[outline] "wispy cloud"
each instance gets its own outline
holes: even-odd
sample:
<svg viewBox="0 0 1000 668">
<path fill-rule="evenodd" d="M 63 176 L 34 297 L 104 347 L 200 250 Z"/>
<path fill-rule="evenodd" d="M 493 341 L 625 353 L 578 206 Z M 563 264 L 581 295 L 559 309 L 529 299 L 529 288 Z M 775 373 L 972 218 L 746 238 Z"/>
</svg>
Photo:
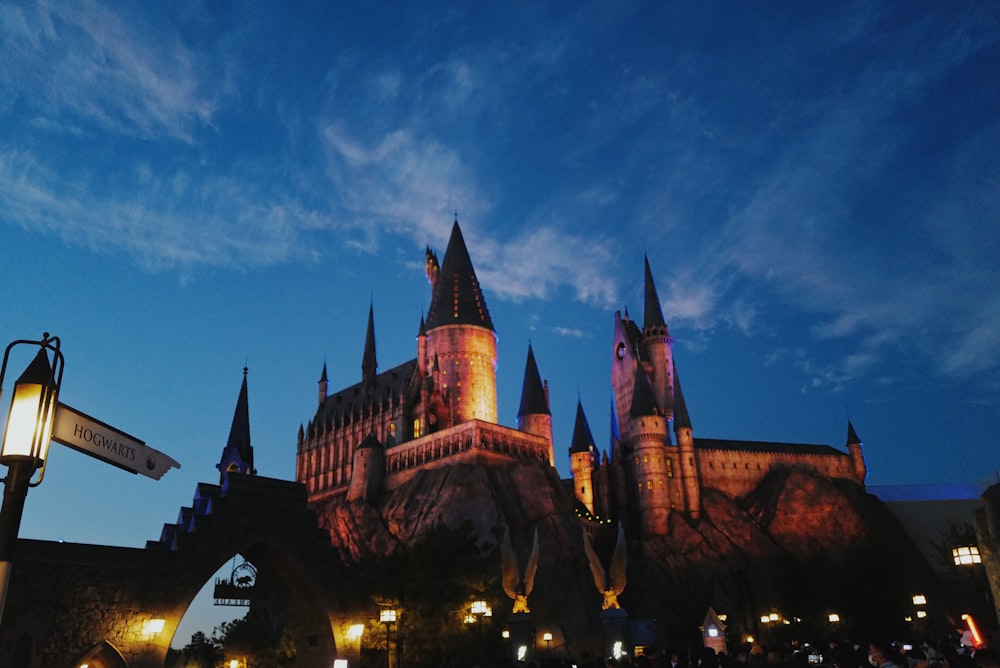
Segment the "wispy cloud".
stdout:
<svg viewBox="0 0 1000 668">
<path fill-rule="evenodd" d="M 0 23 L 0 57 L 5 65 L 0 69 L 0 79 L 23 106 L 42 117 L 55 120 L 70 128 L 77 126 L 148 138 L 164 136 L 190 142 L 195 131 L 211 124 L 222 94 L 226 91 L 224 80 L 210 74 L 215 64 L 209 54 L 195 51 L 170 32 L 141 30 L 107 7 L 87 0 L 77 3 L 37 3 L 26 7 L 3 5 L 3 19 Z"/>
</svg>

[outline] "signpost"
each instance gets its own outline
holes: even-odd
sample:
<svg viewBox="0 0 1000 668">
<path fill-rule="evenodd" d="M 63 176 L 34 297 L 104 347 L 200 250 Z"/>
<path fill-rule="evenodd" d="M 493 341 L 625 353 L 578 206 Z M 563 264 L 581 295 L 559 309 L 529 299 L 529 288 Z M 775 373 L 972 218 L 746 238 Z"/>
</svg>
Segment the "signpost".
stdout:
<svg viewBox="0 0 1000 668">
<path fill-rule="evenodd" d="M 167 455 L 154 449 L 138 439 L 62 403 L 58 403 L 55 414 L 52 435 L 52 440 L 135 474 L 141 474 L 158 481 L 170 468 L 180 468 L 180 464 Z"/>
</svg>

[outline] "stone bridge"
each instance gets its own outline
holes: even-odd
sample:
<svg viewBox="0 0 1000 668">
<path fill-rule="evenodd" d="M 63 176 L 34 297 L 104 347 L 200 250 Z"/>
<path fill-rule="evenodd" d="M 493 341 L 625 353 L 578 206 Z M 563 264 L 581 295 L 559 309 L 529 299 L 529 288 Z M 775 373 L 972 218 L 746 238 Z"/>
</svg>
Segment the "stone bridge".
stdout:
<svg viewBox="0 0 1000 668">
<path fill-rule="evenodd" d="M 4 617 L 0 626 L 0 668 L 80 668 L 162 668 L 173 636 L 191 601 L 222 566 L 238 554 L 250 561 L 280 593 L 297 653 L 296 666 L 329 668 L 337 656 L 337 641 L 346 649 L 341 633 L 347 627 L 331 602 L 343 599 L 337 595 L 343 572 L 329 542 L 329 535 L 318 527 L 314 513 L 307 507 L 305 488 L 302 484 L 229 472 L 223 485 L 198 484 L 192 508 L 181 508 L 177 523 L 165 525 L 159 541 L 149 541 L 144 549 L 26 540 L 18 541 Z"/>
</svg>

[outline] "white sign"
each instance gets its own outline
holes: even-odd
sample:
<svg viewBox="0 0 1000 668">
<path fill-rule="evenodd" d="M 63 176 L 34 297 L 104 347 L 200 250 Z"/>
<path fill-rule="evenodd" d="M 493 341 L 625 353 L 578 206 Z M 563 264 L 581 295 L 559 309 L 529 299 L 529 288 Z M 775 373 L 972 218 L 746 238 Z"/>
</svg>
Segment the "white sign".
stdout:
<svg viewBox="0 0 1000 668">
<path fill-rule="evenodd" d="M 148 446 L 142 441 L 59 402 L 55 415 L 52 438 L 55 441 L 135 474 L 140 474 L 158 480 L 171 468 L 180 468 L 180 464 L 167 455 Z"/>
</svg>

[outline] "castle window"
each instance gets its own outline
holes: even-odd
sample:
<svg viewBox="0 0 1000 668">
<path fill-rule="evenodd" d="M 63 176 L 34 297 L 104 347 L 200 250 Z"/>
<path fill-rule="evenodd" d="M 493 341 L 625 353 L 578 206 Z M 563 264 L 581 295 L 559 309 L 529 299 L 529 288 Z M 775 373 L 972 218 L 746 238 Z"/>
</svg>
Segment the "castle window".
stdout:
<svg viewBox="0 0 1000 668">
<path fill-rule="evenodd" d="M 643 489 L 643 486 L 641 482 L 639 482 L 638 485 L 638 491 L 641 493 Z"/>
<path fill-rule="evenodd" d="M 672 478 L 674 474 L 673 471 L 673 461 L 668 459 L 666 462 L 666 470 L 667 476 Z"/>
<path fill-rule="evenodd" d="M 658 485 L 657 485 L 660 490 L 663 490 L 664 488 L 664 482 L 661 478 L 661 480 L 658 480 Z"/>
<path fill-rule="evenodd" d="M 390 438 L 395 438 L 396 432 L 396 424 L 394 423 L 390 423 L 388 427 L 388 430 Z"/>
<path fill-rule="evenodd" d="M 643 459 L 643 463 L 647 463 L 649 462 L 649 458 L 648 455 L 644 455 Z"/>
<path fill-rule="evenodd" d="M 421 437 L 421 420 L 418 418 L 413 420 L 413 436 L 415 439 Z"/>
<path fill-rule="evenodd" d="M 653 488 L 653 482 L 652 480 L 648 480 L 647 483 L 647 490 L 652 490 Z"/>
</svg>

